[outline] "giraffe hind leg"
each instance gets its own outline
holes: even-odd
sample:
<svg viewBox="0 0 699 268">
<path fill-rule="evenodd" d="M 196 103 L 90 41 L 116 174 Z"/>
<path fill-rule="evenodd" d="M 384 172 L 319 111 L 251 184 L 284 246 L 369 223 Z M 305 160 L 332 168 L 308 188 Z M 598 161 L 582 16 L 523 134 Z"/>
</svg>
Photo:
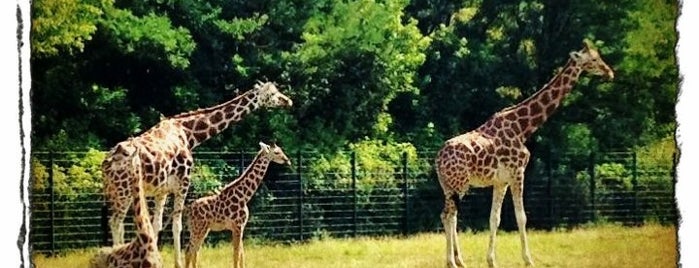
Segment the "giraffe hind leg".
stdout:
<svg viewBox="0 0 699 268">
<path fill-rule="evenodd" d="M 524 210 L 523 199 L 523 186 L 521 182 L 519 185 L 513 185 L 511 189 L 512 197 L 518 229 L 519 230 L 522 249 L 522 257 L 524 261 L 527 266 L 534 266 L 528 244 L 528 240 L 527 236 L 526 227 L 527 218 Z"/>
<path fill-rule="evenodd" d="M 452 225 L 453 230 L 451 231 L 452 235 L 452 239 L 454 247 L 454 251 L 453 251 L 456 267 L 465 267 L 465 264 L 463 260 L 458 239 L 457 235 L 458 233 L 458 228 L 457 224 L 458 220 L 458 213 L 460 209 L 460 203 L 461 199 L 459 193 L 455 193 L 451 195 L 451 198 L 455 208 L 453 216 L 453 227 Z"/>
<path fill-rule="evenodd" d="M 445 197 L 445 204 L 443 210 L 441 214 L 441 219 L 443 224 L 447 245 L 446 251 L 447 265 L 449 268 L 463 267 L 463 262 L 461 259 L 460 252 L 458 248 L 456 228 L 457 222 L 457 215 L 456 204 L 454 200 L 454 195 L 449 196 Z M 458 201 L 458 194 L 455 199 Z"/>
</svg>

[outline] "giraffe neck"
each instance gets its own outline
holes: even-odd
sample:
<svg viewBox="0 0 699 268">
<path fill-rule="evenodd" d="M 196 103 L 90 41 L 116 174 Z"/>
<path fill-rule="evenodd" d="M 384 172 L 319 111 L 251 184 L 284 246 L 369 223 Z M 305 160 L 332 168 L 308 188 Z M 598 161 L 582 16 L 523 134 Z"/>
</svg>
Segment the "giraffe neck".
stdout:
<svg viewBox="0 0 699 268">
<path fill-rule="evenodd" d="M 261 156 L 259 152 L 253 161 L 238 178 L 224 187 L 219 196 L 225 196 L 236 195 L 240 201 L 246 203 L 250 201 L 261 184 L 270 163 L 269 159 Z"/>
<path fill-rule="evenodd" d="M 144 190 L 142 165 L 140 155 L 140 146 L 136 145 L 136 150 L 132 158 L 132 181 L 131 186 L 133 198 L 134 219 L 137 235 L 136 239 L 138 239 L 143 245 L 153 243 L 155 238 L 155 234 L 150 221 Z"/>
<path fill-rule="evenodd" d="M 235 123 L 241 121 L 242 117 L 259 108 L 259 104 L 256 90 L 253 89 L 246 92 L 225 103 L 210 107 L 176 115 L 170 118 L 180 123 L 187 136 L 187 142 L 190 150 L 226 129 L 231 123 Z"/>
<path fill-rule="evenodd" d="M 569 60 L 562 70 L 547 83 L 544 87 L 528 98 L 514 106 L 504 109 L 496 114 L 478 129 L 488 133 L 494 133 L 503 128 L 507 128 L 511 131 L 513 138 L 516 137 L 524 141 L 544 123 L 556 110 L 560 105 L 565 96 L 571 91 L 572 87 L 576 84 L 581 73 L 581 69 L 573 60 Z"/>
</svg>

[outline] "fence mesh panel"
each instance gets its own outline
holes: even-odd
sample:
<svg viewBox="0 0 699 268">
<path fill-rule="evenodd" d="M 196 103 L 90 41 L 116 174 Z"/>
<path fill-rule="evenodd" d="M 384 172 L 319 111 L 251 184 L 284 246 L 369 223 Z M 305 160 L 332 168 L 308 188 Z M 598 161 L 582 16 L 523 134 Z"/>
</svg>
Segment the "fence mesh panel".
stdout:
<svg viewBox="0 0 699 268">
<path fill-rule="evenodd" d="M 370 173 L 356 166 L 354 153 L 347 152 L 352 165 L 349 171 L 318 174 L 312 171 L 314 163 L 323 156 L 315 152 L 286 152 L 292 160 L 292 166 L 271 165 L 260 188 L 250 203 L 250 218 L 245 232 L 246 239 L 282 241 L 295 241 L 324 236 L 388 235 L 441 230 L 439 217 L 444 201 L 433 167 L 435 151 L 419 151 L 415 161 L 407 161 L 406 155 L 402 154 L 403 161 L 390 172 Z M 527 169 L 525 183 L 525 205 L 529 228 L 545 229 L 574 226 L 590 222 L 616 222 L 632 225 L 651 221 L 674 225 L 678 218 L 674 195 L 673 171 L 656 168 L 639 168 L 635 154 L 627 152 L 585 155 L 565 155 L 532 160 Z M 101 191 L 101 177 L 97 160 L 87 164 L 90 153 L 82 152 L 40 153 L 32 154 L 32 176 L 30 186 L 30 243 L 32 251 L 40 253 L 55 253 L 68 249 L 111 245 L 111 236 L 107 225 L 108 213 Z M 191 187 L 186 203 L 203 196 L 237 178 L 254 157 L 254 152 L 197 152 Z M 488 226 L 492 188 L 472 188 L 460 203 L 459 229 L 486 230 Z M 503 204 L 501 229 L 517 230 L 513 206 L 508 193 Z M 230 242 L 230 232 L 210 232 L 206 243 Z M 162 228 L 160 244 L 172 244 L 171 223 Z M 133 235 L 133 219 L 130 210 L 125 222 L 127 242 Z M 164 216 L 166 223 L 172 211 L 172 198 L 168 199 Z M 182 236 L 184 245 L 188 240 L 188 228 L 185 224 Z"/>
</svg>

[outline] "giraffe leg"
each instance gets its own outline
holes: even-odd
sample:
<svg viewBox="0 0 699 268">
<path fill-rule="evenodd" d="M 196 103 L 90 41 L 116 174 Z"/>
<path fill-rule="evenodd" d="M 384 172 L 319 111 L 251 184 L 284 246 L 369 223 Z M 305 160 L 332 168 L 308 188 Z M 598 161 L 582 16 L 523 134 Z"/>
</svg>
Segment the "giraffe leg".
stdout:
<svg viewBox="0 0 699 268">
<path fill-rule="evenodd" d="M 173 238 L 174 249 L 175 268 L 182 268 L 181 257 L 181 241 L 182 219 L 182 214 L 184 207 L 186 192 L 184 193 L 179 193 L 175 194 L 174 199 L 174 208 L 172 218 L 172 230 Z"/>
<path fill-rule="evenodd" d="M 195 268 L 197 267 L 197 262 L 199 251 L 209 231 L 208 225 L 200 222 L 192 221 L 193 224 L 190 224 L 190 237 L 189 242 L 186 248 L 185 259 L 185 267 L 188 268 L 190 267 Z"/>
<path fill-rule="evenodd" d="M 113 245 L 119 245 L 124 244 L 124 220 L 128 211 L 128 209 L 132 201 L 132 198 L 115 198 L 110 200 L 111 211 L 111 215 L 109 221 L 110 230 L 112 235 L 112 241 Z"/>
<path fill-rule="evenodd" d="M 458 217 L 457 218 L 458 213 L 458 209 L 456 209 L 454 214 L 453 217 L 453 222 L 452 239 L 454 247 L 454 253 L 455 263 L 457 267 L 465 267 L 465 264 L 463 260 L 457 235 L 458 233 L 457 223 Z"/>
<path fill-rule="evenodd" d="M 160 231 L 162 231 L 163 217 L 164 208 L 167 198 L 167 194 L 162 194 L 164 195 L 159 195 L 155 196 L 155 205 L 153 215 L 153 220 L 152 224 L 156 240 L 160 239 L 159 238 Z"/>
<path fill-rule="evenodd" d="M 455 242 L 458 238 L 456 232 L 457 219 L 456 214 L 456 207 L 455 200 L 449 195 L 451 194 L 446 194 L 445 199 L 445 204 L 442 212 L 440 216 L 442 221 L 445 233 L 447 246 L 446 250 L 447 266 L 451 268 L 455 268 L 460 266 L 457 266 L 455 258 L 457 254 L 458 249 Z"/>
<path fill-rule="evenodd" d="M 528 244 L 526 229 L 526 224 L 527 218 L 524 210 L 523 201 L 523 180 L 519 180 L 519 184 L 513 185 L 511 189 L 512 197 L 516 218 L 517 223 L 519 231 L 522 248 L 522 252 L 521 253 L 524 261 L 527 266 L 534 266 Z"/>
<path fill-rule="evenodd" d="M 232 267 L 239 268 L 244 268 L 244 250 L 242 240 L 243 232 L 244 228 L 245 227 L 241 226 L 240 227 L 236 227 L 232 228 L 233 234 L 232 233 L 234 255 L 233 253 L 234 259 L 234 266 Z"/>
<path fill-rule="evenodd" d="M 490 267 L 496 267 L 495 254 L 495 243 L 497 231 L 500 223 L 501 215 L 500 216 L 502 203 L 507 190 L 507 185 L 493 185 L 493 192 L 490 218 L 489 222 L 490 232 L 489 246 L 487 256 L 487 260 Z"/>
</svg>

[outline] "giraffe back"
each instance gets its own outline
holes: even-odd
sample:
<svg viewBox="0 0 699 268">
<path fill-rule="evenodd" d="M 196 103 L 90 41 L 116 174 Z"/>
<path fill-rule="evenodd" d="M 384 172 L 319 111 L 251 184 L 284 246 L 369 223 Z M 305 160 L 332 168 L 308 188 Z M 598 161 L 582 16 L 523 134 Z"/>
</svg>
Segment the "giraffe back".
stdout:
<svg viewBox="0 0 699 268">
<path fill-rule="evenodd" d="M 187 146 L 185 134 L 175 120 L 165 120 L 139 136 L 119 143 L 111 149 L 102 164 L 102 169 L 104 176 L 105 193 L 111 196 L 127 197 L 131 195 L 132 176 L 126 171 L 129 166 L 127 155 L 133 153 L 136 144 L 141 147 L 139 155 L 142 166 L 144 189 L 147 196 L 170 193 L 188 188 L 190 182 L 181 180 L 184 174 L 189 173 L 193 164 L 192 156 Z"/>
</svg>

